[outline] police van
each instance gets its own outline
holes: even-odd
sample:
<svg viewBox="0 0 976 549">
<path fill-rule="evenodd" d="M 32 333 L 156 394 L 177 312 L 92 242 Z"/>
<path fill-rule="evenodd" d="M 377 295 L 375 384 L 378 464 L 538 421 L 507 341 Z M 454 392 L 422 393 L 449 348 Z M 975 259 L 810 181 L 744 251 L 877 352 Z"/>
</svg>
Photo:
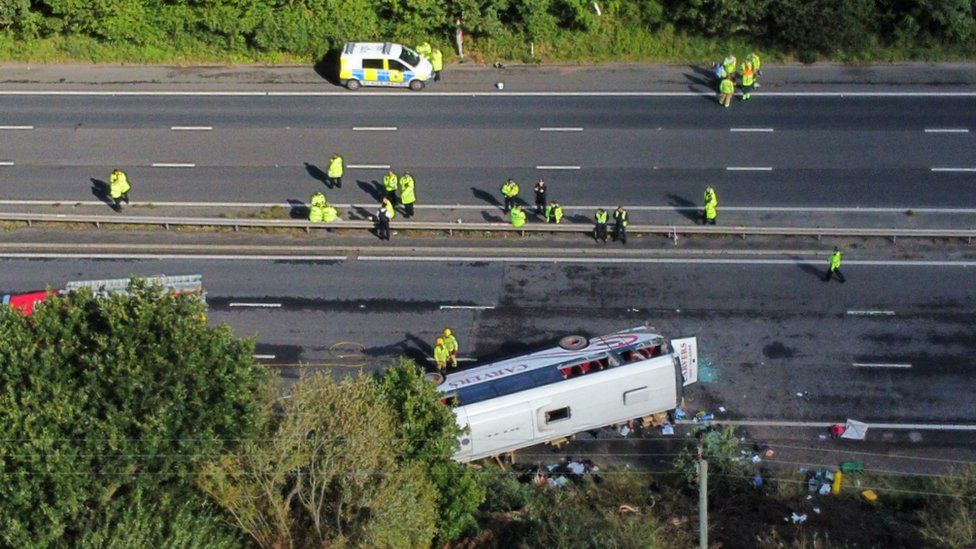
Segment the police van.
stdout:
<svg viewBox="0 0 976 549">
<path fill-rule="evenodd" d="M 421 90 L 433 77 L 433 68 L 431 62 L 416 52 L 402 45 L 393 43 L 378 43 L 352 42 L 345 44 L 340 55 L 339 82 L 352 91 L 364 86 L 377 86 L 408 87 L 412 90 Z"/>
</svg>

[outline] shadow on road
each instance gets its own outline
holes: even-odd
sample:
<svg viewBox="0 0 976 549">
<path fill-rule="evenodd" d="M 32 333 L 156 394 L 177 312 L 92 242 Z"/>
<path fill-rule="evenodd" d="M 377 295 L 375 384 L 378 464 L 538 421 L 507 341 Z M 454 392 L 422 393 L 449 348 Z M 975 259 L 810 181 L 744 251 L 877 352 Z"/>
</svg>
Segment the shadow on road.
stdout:
<svg viewBox="0 0 976 549">
<path fill-rule="evenodd" d="M 371 220 L 373 213 L 366 208 L 361 206 L 353 206 L 348 213 L 348 219 L 353 220 Z"/>
<path fill-rule="evenodd" d="M 327 52 L 320 60 L 315 63 L 313 67 L 316 73 L 322 78 L 328 82 L 336 86 L 340 86 L 338 71 L 340 52 L 337 48 Z"/>
<path fill-rule="evenodd" d="M 311 177 L 323 183 L 326 187 L 331 188 L 327 174 L 315 165 L 307 162 L 305 162 L 304 165 L 307 172 Z"/>
<path fill-rule="evenodd" d="M 290 207 L 290 218 L 307 220 L 310 212 L 309 207 L 302 200 L 294 199 L 288 199 L 287 201 Z"/>
<path fill-rule="evenodd" d="M 357 180 L 358 187 L 365 192 L 371 197 L 373 201 L 378 203 L 385 194 L 383 188 L 379 182 L 374 180 L 370 181 Z"/>
<path fill-rule="evenodd" d="M 110 198 L 110 187 L 108 183 L 102 180 L 94 178 L 89 178 L 92 185 L 91 190 L 92 194 L 98 199 L 114 210 L 119 211 L 114 200 Z"/>
<path fill-rule="evenodd" d="M 495 215 L 491 214 L 486 211 L 481 211 L 481 215 L 484 221 L 489 222 L 501 222 L 503 221 L 502 217 Z"/>
<path fill-rule="evenodd" d="M 826 273 L 826 270 L 818 268 L 817 266 L 807 263 L 805 259 L 800 257 L 792 257 L 797 263 L 798 268 L 804 272 L 812 275 L 822 280 Z"/>
<path fill-rule="evenodd" d="M 701 219 L 697 204 L 681 196 L 673 194 L 668 194 L 669 205 L 675 207 L 678 212 L 685 217 L 693 222 L 698 223 Z"/>
<path fill-rule="evenodd" d="M 475 187 L 471 187 L 472 192 L 475 198 L 479 199 L 485 202 L 490 205 L 502 208 L 502 203 L 494 195 L 483 190 L 479 189 Z"/>
</svg>

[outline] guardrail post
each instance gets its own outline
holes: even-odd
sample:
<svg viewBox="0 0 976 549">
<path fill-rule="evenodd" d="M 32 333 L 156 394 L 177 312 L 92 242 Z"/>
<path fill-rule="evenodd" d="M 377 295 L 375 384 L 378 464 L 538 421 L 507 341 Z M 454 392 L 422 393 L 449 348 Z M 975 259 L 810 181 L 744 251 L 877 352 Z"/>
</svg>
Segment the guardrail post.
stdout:
<svg viewBox="0 0 976 549">
<path fill-rule="evenodd" d="M 169 229 L 170 231 L 170 227 L 169 223 L 164 223 L 164 229 L 168 231 Z"/>
<path fill-rule="evenodd" d="M 96 221 L 95 224 L 96 228 L 100 229 L 100 223 Z"/>
<path fill-rule="evenodd" d="M 27 225 L 28 227 L 32 227 L 32 222 L 29 218 L 27 221 Z"/>
<path fill-rule="evenodd" d="M 239 232 L 239 226 L 235 224 L 234 226 L 234 230 L 235 232 Z"/>
<path fill-rule="evenodd" d="M 310 227 L 306 225 L 304 228 L 305 231 L 307 235 L 308 234 L 310 233 Z"/>
</svg>

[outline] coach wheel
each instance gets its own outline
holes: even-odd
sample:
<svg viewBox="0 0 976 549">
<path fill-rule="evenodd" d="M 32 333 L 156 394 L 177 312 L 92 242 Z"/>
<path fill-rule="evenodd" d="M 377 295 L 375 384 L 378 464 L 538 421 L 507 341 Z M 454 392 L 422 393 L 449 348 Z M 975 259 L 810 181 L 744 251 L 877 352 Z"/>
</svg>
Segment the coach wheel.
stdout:
<svg viewBox="0 0 976 549">
<path fill-rule="evenodd" d="M 566 350 L 571 350 L 573 351 L 585 349 L 589 344 L 588 340 L 586 337 L 579 335 L 570 335 L 562 338 L 559 342 L 560 347 Z"/>
<path fill-rule="evenodd" d="M 354 79 L 349 79 L 346 83 L 346 87 L 350 90 L 354 91 L 359 89 L 361 87 L 361 83 L 358 80 Z"/>
<path fill-rule="evenodd" d="M 425 379 L 429 382 L 439 385 L 444 382 L 444 376 L 437 372 L 430 372 L 425 375 Z"/>
<path fill-rule="evenodd" d="M 412 80 L 409 84 L 409 88 L 414 91 L 419 91 L 423 89 L 424 87 L 424 82 L 420 80 Z"/>
</svg>

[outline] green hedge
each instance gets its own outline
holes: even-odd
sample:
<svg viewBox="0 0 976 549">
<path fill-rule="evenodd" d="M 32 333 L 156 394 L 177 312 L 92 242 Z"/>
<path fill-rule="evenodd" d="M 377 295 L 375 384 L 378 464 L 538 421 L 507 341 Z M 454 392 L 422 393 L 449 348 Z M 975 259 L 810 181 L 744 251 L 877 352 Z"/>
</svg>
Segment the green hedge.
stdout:
<svg viewBox="0 0 976 549">
<path fill-rule="evenodd" d="M 125 61 L 152 61 L 180 59 L 245 60 L 314 60 L 349 40 L 397 41 L 412 44 L 424 39 L 439 44 L 445 51 L 452 50 L 455 21 L 460 19 L 467 36 L 467 52 L 492 59 L 549 60 L 656 59 L 697 59 L 736 44 L 747 44 L 775 56 L 810 60 L 823 57 L 847 59 L 890 57 L 969 57 L 976 53 L 976 0 L 597 0 L 599 15 L 592 0 L 0 0 L 0 54 L 8 58 L 51 60 L 62 58 Z"/>
</svg>

